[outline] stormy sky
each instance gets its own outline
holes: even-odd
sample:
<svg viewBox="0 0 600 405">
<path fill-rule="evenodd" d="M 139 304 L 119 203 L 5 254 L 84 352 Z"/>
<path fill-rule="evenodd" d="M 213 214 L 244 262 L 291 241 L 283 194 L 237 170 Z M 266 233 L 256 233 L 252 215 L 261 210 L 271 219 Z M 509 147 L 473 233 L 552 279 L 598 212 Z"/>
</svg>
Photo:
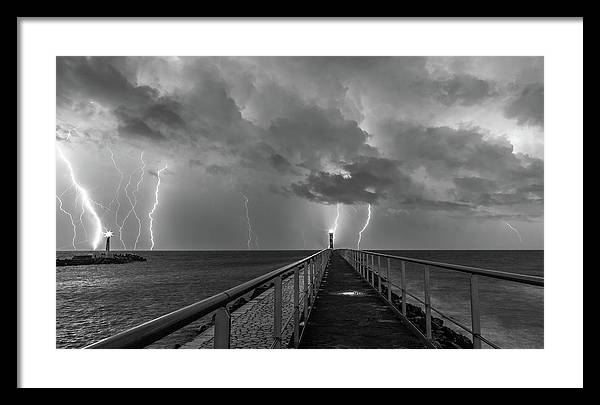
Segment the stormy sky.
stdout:
<svg viewBox="0 0 600 405">
<path fill-rule="evenodd" d="M 85 190 L 104 231 L 113 231 L 112 249 L 150 249 L 154 240 L 154 249 L 316 249 L 325 247 L 327 234 L 340 210 L 336 236 L 336 247 L 357 247 L 358 233 L 364 227 L 370 203 L 372 217 L 360 240 L 362 249 L 543 249 L 543 172 L 544 85 L 543 57 L 58 57 L 56 61 L 57 89 L 56 146 L 71 164 L 77 183 Z M 80 189 L 73 185 L 66 162 L 56 153 L 57 249 L 90 249 L 98 222 Z"/>
</svg>

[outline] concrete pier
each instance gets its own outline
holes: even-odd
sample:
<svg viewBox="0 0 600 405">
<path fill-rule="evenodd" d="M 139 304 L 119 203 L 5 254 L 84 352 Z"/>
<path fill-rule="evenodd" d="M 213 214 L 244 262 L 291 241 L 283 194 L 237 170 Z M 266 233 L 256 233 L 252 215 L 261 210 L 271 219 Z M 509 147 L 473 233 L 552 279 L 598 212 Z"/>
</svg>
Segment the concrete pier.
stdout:
<svg viewBox="0 0 600 405">
<path fill-rule="evenodd" d="M 403 323 L 395 312 L 379 297 L 377 293 L 338 253 L 334 251 L 325 273 L 309 320 L 299 348 L 312 348 L 335 349 L 342 348 L 357 349 L 380 348 L 426 348 L 421 340 Z"/>
</svg>

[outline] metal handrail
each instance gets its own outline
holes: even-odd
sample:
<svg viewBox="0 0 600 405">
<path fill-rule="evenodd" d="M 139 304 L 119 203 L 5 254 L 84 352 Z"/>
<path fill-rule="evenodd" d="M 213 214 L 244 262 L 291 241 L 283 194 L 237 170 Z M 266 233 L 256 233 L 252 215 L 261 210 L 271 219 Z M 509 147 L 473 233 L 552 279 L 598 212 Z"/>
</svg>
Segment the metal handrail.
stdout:
<svg viewBox="0 0 600 405">
<path fill-rule="evenodd" d="M 445 263 L 392 255 L 379 253 L 371 251 L 362 251 L 365 253 L 376 256 L 404 261 L 419 264 L 451 270 L 493 278 L 525 284 L 537 286 L 544 286 L 544 278 L 542 277 L 516 273 L 512 273 L 482 268 Z M 352 249 L 344 249 L 347 250 L 354 250 Z"/>
<path fill-rule="evenodd" d="M 431 305 L 430 307 L 433 312 L 435 312 L 443 318 L 451 322 L 463 330 L 471 334 L 473 333 L 472 329 L 450 316 L 445 314 L 438 309 Z M 404 292 L 416 301 L 424 305 L 427 305 L 425 301 L 422 300 L 417 296 L 407 291 Z M 478 337 L 487 344 L 496 349 L 500 348 L 499 346 L 483 337 L 482 335 Z M 401 289 L 401 287 L 391 281 L 391 285 L 396 288 Z M 384 280 L 387 282 L 388 281 L 384 276 Z"/>
<path fill-rule="evenodd" d="M 382 296 L 389 304 L 393 306 L 391 291 L 394 286 L 402 291 L 401 313 L 407 320 L 406 311 L 407 295 L 425 306 L 425 320 L 426 326 L 425 337 L 428 341 L 432 342 L 432 333 L 431 310 L 473 335 L 473 348 L 480 349 L 483 342 L 494 348 L 499 349 L 499 346 L 481 335 L 478 284 L 478 278 L 481 276 L 535 286 L 543 287 L 544 283 L 543 277 L 485 269 L 474 267 L 444 263 L 367 251 L 363 251 L 351 249 L 335 249 L 343 252 L 346 259 L 360 275 L 366 279 Z M 431 305 L 430 292 L 430 267 L 435 267 L 443 269 L 461 272 L 470 274 L 471 329 Z M 424 300 L 408 292 L 406 280 L 406 263 L 416 263 L 424 266 L 423 272 Z M 391 280 L 390 263 L 392 259 L 401 261 L 401 286 L 394 284 Z M 382 276 L 381 258 L 387 258 L 387 277 Z M 387 286 L 387 298 L 382 293 L 382 278 Z M 377 272 L 375 272 L 375 257 L 377 257 Z M 378 279 L 378 286 L 375 281 L 376 274 Z"/>
<path fill-rule="evenodd" d="M 331 249 L 324 249 L 307 257 L 258 277 L 203 300 L 144 323 L 84 347 L 85 349 L 108 348 L 143 348 L 195 321 L 216 311 L 215 318 L 215 348 L 229 348 L 230 324 L 231 320 L 227 305 L 246 294 L 274 280 L 279 283 L 278 294 L 274 296 L 275 307 L 274 334 L 279 337 L 281 333 L 281 279 L 294 271 L 295 305 L 295 347 L 299 342 L 298 325 L 300 312 L 298 300 L 299 296 L 299 267 L 304 266 L 304 288 L 309 297 L 304 297 L 305 305 L 304 313 L 307 318 L 311 304 L 312 293 L 316 292 L 314 285 L 319 282 L 330 255 Z M 276 328 L 279 322 L 279 330 Z"/>
</svg>

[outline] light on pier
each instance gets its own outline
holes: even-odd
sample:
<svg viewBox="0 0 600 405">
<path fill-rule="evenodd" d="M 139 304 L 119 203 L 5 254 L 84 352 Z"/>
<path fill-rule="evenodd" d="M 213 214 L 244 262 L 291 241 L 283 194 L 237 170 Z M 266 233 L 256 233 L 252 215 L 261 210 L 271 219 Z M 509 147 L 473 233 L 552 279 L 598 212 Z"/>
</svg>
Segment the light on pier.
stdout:
<svg viewBox="0 0 600 405">
<path fill-rule="evenodd" d="M 329 230 L 329 249 L 333 249 L 333 240 L 334 234 L 333 230 Z"/>
<path fill-rule="evenodd" d="M 110 239 L 113 234 L 111 231 L 108 231 L 104 233 L 104 235 L 106 238 L 106 243 L 105 248 L 106 252 L 110 252 Z"/>
</svg>

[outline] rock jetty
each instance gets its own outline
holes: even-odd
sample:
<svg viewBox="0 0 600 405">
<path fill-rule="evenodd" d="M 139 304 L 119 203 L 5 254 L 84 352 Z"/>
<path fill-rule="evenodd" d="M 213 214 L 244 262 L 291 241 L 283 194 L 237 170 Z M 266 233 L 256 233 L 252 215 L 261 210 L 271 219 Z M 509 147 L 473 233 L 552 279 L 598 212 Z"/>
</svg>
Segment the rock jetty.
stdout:
<svg viewBox="0 0 600 405">
<path fill-rule="evenodd" d="M 139 261 L 146 261 L 146 258 L 135 254 L 127 253 L 123 253 L 121 254 L 117 253 L 115 254 L 107 255 L 103 254 L 95 255 L 90 254 L 84 255 L 74 255 L 73 257 L 64 259 L 56 258 L 56 266 L 70 266 L 85 265 L 108 264 L 121 264 Z"/>
</svg>

